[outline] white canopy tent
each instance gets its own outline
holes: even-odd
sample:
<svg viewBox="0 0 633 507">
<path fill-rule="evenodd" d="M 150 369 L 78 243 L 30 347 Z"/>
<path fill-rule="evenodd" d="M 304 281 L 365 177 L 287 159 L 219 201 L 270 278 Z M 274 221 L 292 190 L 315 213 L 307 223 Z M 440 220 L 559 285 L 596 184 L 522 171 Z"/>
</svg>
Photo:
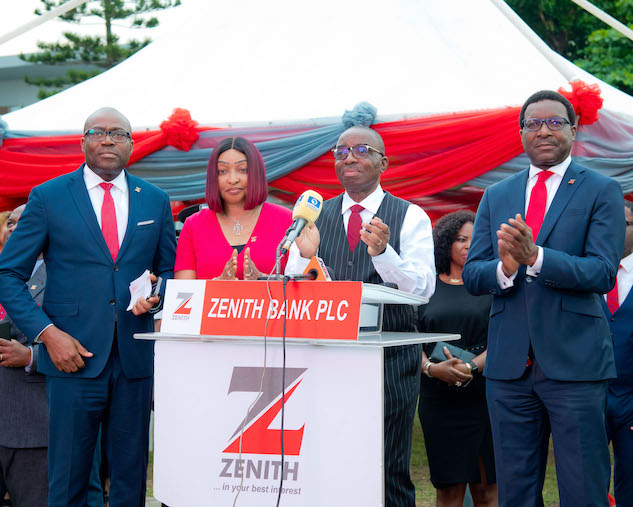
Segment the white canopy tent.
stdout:
<svg viewBox="0 0 633 507">
<path fill-rule="evenodd" d="M 600 85 L 607 109 L 633 118 L 633 98 L 596 79 L 547 48 L 516 15 L 513 22 L 500 10 L 508 7 L 496 0 L 326 0 L 307 3 L 294 0 L 234 1 L 184 0 L 187 14 L 184 22 L 127 60 L 104 73 L 45 100 L 2 117 L 10 130 L 79 131 L 87 114 L 106 104 L 118 108 L 130 119 L 134 129 L 155 128 L 177 107 L 189 109 L 193 119 L 204 125 L 262 124 L 330 121 L 363 100 L 377 107 L 379 120 L 419 116 L 437 113 L 520 105 L 531 93 L 540 89 L 557 89 L 575 79 Z"/>
</svg>

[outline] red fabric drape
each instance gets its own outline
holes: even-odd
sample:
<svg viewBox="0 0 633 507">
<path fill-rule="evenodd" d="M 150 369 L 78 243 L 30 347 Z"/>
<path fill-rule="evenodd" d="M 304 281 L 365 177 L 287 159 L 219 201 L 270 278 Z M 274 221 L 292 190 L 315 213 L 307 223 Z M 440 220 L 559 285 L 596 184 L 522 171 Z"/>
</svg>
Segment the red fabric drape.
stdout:
<svg viewBox="0 0 633 507">
<path fill-rule="evenodd" d="M 35 186 L 55 177 L 75 170 L 85 160 L 80 145 L 81 134 L 76 135 L 12 139 L 5 139 L 0 150 L 0 173 L 2 193 L 0 197 L 0 209 L 12 209 L 16 206 L 25 202 L 29 192 Z M 135 144 L 130 163 L 134 163 L 151 153 L 166 146 L 165 138 L 159 130 L 134 133 Z"/>
<path fill-rule="evenodd" d="M 5 139 L 0 150 L 0 179 L 1 183 L 0 210 L 11 209 L 26 202 L 29 192 L 33 187 L 57 176 L 71 172 L 79 167 L 84 160 L 80 145 L 81 133 L 76 135 Z M 156 131 L 141 131 L 133 133 L 134 147 L 129 164 L 131 165 L 152 153 L 165 147 L 168 143 L 168 137 L 162 130 Z M 198 131 L 211 130 L 211 127 L 200 127 Z"/>
<path fill-rule="evenodd" d="M 492 110 L 445 114 L 378 124 L 372 126 L 383 136 L 391 166 L 382 177 L 382 184 L 386 189 L 403 198 L 419 202 L 424 197 L 458 187 L 471 179 L 488 171 L 522 152 L 517 123 L 518 108 L 501 108 Z M 6 139 L 0 150 L 0 179 L 1 183 L 0 209 L 9 209 L 25 201 L 30 189 L 36 185 L 77 168 L 83 160 L 79 142 L 81 135 L 77 135 L 14 139 Z M 332 155 L 328 152 L 311 163 L 271 183 L 273 193 L 292 203 L 306 188 L 314 188 L 326 198 L 339 194 L 341 189 L 334 172 Z M 185 147 L 198 131 L 211 129 L 194 126 L 192 122 L 182 122 L 182 136 L 175 136 L 172 130 L 134 132 L 135 144 L 130 165 L 169 144 L 180 143 Z M 229 136 L 232 129 L 226 129 Z"/>
<path fill-rule="evenodd" d="M 457 187 L 515 157 L 523 151 L 519 135 L 518 114 L 520 108 L 501 108 L 495 110 L 459 113 L 377 124 L 373 126 L 383 137 L 390 162 L 389 167 L 382 177 L 381 184 L 387 190 L 404 199 L 417 201 L 424 197 Z M 313 188 L 327 198 L 333 197 L 342 191 L 334 172 L 334 160 L 331 153 L 327 153 L 309 164 L 273 182 L 271 186 L 280 191 L 275 194 L 289 201 L 293 201 L 307 188 Z"/>
</svg>

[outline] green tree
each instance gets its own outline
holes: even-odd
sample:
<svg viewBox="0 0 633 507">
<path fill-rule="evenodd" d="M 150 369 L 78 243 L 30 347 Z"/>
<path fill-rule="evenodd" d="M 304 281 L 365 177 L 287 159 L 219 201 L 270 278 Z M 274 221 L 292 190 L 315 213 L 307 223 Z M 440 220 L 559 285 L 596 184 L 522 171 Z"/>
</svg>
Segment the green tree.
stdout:
<svg viewBox="0 0 633 507">
<path fill-rule="evenodd" d="M 593 75 L 629 94 L 633 94 L 633 42 L 569 0 L 507 0 L 508 5 L 554 50 Z M 592 3 L 629 27 L 633 28 L 633 0 L 592 0 Z"/>
<path fill-rule="evenodd" d="M 571 60 L 575 59 L 580 51 L 585 47 L 589 34 L 594 30 L 604 26 L 602 22 L 570 0 L 507 0 L 507 4 L 556 52 Z M 594 5 L 604 9 L 606 4 L 612 4 L 615 2 L 607 0 L 599 1 L 593 0 Z"/>
<path fill-rule="evenodd" d="M 52 43 L 37 42 L 40 52 L 28 55 L 20 54 L 21 59 L 30 62 L 38 62 L 48 64 L 92 64 L 102 69 L 91 72 L 68 71 L 63 78 L 49 79 L 25 79 L 27 83 L 40 86 L 39 98 L 44 98 L 60 91 L 64 88 L 94 76 L 110 68 L 124 60 L 151 42 L 149 38 L 142 40 L 131 40 L 123 44 L 119 43 L 119 38 L 113 31 L 113 25 L 118 21 L 123 21 L 133 28 L 154 28 L 160 23 L 152 13 L 172 7 L 180 5 L 181 0 L 90 0 L 80 6 L 62 15 L 60 19 L 72 23 L 79 23 L 86 17 L 92 16 L 103 19 L 105 36 L 83 36 L 70 32 L 64 32 L 65 41 Z M 41 0 L 44 8 L 35 10 L 36 15 L 41 15 L 42 11 L 50 11 L 65 3 L 67 0 Z"/>
</svg>

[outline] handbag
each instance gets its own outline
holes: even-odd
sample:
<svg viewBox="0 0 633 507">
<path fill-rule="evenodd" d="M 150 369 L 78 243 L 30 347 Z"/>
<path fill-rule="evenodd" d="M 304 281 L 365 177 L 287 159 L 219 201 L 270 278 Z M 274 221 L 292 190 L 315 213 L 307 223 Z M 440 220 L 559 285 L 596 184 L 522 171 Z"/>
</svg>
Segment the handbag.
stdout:
<svg viewBox="0 0 633 507">
<path fill-rule="evenodd" d="M 473 360 L 476 356 L 475 354 L 469 351 L 455 345 L 453 345 L 447 342 L 439 341 L 435 346 L 429 358 L 430 362 L 438 363 L 448 359 L 445 354 L 443 348 L 446 347 L 452 356 L 459 359 L 464 363 L 466 363 Z"/>
</svg>

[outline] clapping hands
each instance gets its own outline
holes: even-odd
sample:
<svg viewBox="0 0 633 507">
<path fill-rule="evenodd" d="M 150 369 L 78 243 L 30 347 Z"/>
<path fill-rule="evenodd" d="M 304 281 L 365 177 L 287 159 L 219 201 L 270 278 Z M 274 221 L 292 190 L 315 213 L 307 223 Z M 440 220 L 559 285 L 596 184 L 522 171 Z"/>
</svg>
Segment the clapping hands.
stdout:
<svg viewBox="0 0 633 507">
<path fill-rule="evenodd" d="M 537 259 L 538 251 L 533 239 L 532 230 L 525 222 L 520 214 L 516 214 L 515 218 L 510 218 L 507 223 L 502 224 L 500 228 L 497 232 L 499 257 L 502 262 L 502 267 L 506 276 L 510 276 L 518 270 L 519 265 L 523 264 L 532 266 Z"/>
<path fill-rule="evenodd" d="M 257 280 L 262 274 L 251 258 L 250 247 L 247 247 L 244 252 L 243 271 L 243 280 Z M 236 249 L 234 249 L 230 258 L 225 265 L 222 274 L 214 280 L 229 280 L 233 281 L 238 280 L 237 276 L 238 260 L 238 253 Z"/>
</svg>

